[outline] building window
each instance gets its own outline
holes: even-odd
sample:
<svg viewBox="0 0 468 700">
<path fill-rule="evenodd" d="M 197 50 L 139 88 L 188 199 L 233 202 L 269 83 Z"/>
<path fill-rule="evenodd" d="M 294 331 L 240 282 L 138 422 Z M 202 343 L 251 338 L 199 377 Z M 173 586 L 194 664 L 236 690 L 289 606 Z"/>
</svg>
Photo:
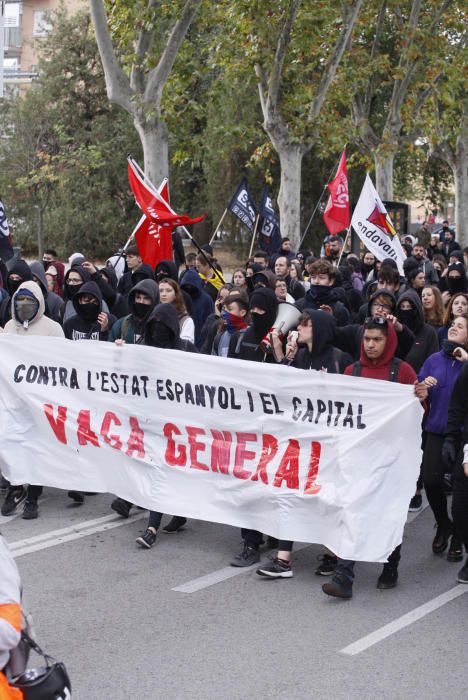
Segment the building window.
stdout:
<svg viewBox="0 0 468 700">
<path fill-rule="evenodd" d="M 49 13 L 46 11 L 34 11 L 34 21 L 33 36 L 37 37 L 41 37 L 46 36 L 51 31 L 52 27 L 49 17 Z"/>
</svg>

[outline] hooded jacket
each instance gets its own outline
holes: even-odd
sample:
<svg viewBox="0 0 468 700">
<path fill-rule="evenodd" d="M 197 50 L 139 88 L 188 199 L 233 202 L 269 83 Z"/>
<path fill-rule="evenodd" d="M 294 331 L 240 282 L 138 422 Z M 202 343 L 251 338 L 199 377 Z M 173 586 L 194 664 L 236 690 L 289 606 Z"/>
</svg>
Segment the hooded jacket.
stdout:
<svg viewBox="0 0 468 700">
<path fill-rule="evenodd" d="M 75 311 L 72 298 L 70 298 L 67 287 L 68 281 L 69 276 L 72 271 L 77 272 L 81 277 L 83 281 L 83 284 L 90 281 L 90 276 L 87 270 L 80 265 L 72 265 L 65 275 L 64 282 L 64 295 L 65 305 L 62 309 L 62 324 L 69 319 L 75 314 Z"/>
<path fill-rule="evenodd" d="M 187 340 L 181 340 L 180 335 L 179 319 L 175 307 L 171 304 L 158 304 L 152 311 L 145 325 L 145 345 L 152 345 L 151 338 L 153 328 L 155 323 L 161 323 L 169 329 L 173 335 L 173 344 L 170 349 L 179 350 L 190 352 L 199 353 L 194 344 Z"/>
<path fill-rule="evenodd" d="M 295 358 L 290 364 L 296 368 L 319 370 L 325 369 L 330 373 L 343 373 L 344 369 L 353 361 L 350 355 L 334 347 L 333 344 L 335 325 L 333 318 L 327 313 L 323 311 L 307 310 L 312 320 L 312 348 L 311 353 L 306 345 L 299 345 Z"/>
<path fill-rule="evenodd" d="M 261 323 L 256 323 L 254 315 L 251 311 L 252 323 L 246 329 L 234 333 L 230 340 L 228 353 L 228 357 L 258 362 L 263 362 L 274 363 L 275 360 L 272 354 L 267 354 L 261 349 L 260 344 L 263 339 L 276 320 L 278 308 L 278 301 L 274 292 L 268 288 L 256 288 L 251 296 L 250 303 L 251 310 L 257 307 L 264 310 L 266 312 L 256 320 Z"/>
<path fill-rule="evenodd" d="M 65 304 L 64 300 L 57 294 L 48 290 L 46 274 L 43 264 L 37 261 L 30 264 L 30 268 L 32 275 L 36 278 L 44 296 L 45 306 L 45 315 L 55 321 L 61 323 L 63 308 Z"/>
<path fill-rule="evenodd" d="M 65 336 L 71 340 L 99 340 L 103 341 L 107 340 L 109 331 L 116 320 L 114 316 L 109 315 L 109 322 L 107 331 L 102 331 L 98 321 L 88 321 L 84 319 L 80 312 L 80 305 L 78 302 L 78 297 L 83 294 L 90 294 L 98 300 L 98 304 L 99 312 L 103 311 L 103 300 L 101 290 L 95 282 L 89 281 L 82 285 L 78 293 L 74 296 L 72 302 L 76 313 L 72 317 L 65 321 L 63 325 Z"/>
<path fill-rule="evenodd" d="M 133 287 L 140 281 L 144 279 L 154 279 L 154 273 L 153 269 L 149 264 L 141 263 L 135 270 L 131 271 L 129 270 L 123 274 L 118 283 L 117 289 L 123 296 L 127 296 Z"/>
<path fill-rule="evenodd" d="M 159 301 L 159 293 L 157 284 L 154 280 L 146 279 L 140 282 L 133 287 L 128 296 L 128 306 L 131 313 L 126 316 L 117 320 L 113 325 L 109 333 L 108 340 L 113 342 L 117 339 L 123 339 L 127 343 L 133 344 L 140 343 L 144 335 L 144 331 L 146 323 L 149 317 L 141 320 L 137 319 L 134 315 L 134 308 L 135 296 L 137 292 L 141 292 L 150 297 L 152 304 L 148 308 L 149 314 Z"/>
<path fill-rule="evenodd" d="M 213 299 L 203 290 L 203 283 L 197 272 L 193 270 L 187 270 L 183 275 L 180 286 L 183 291 L 187 292 L 187 286 L 194 288 L 194 293 L 190 294 L 191 300 L 191 311 L 189 312 L 193 319 L 195 327 L 195 344 L 197 348 L 201 348 L 204 338 L 202 332 L 204 323 L 207 318 L 214 310 L 214 304 Z"/>
<path fill-rule="evenodd" d="M 361 371 L 360 376 L 367 378 L 382 380 L 389 380 L 392 361 L 395 356 L 397 347 L 397 335 L 392 324 L 388 324 L 387 327 L 388 334 L 384 350 L 380 358 L 374 363 L 368 358 L 364 351 L 364 345 L 362 341 L 361 346 L 361 353 L 360 357 L 361 367 Z M 414 384 L 417 380 L 416 374 L 412 367 L 406 362 L 402 361 L 399 365 L 397 379 L 398 383 L 407 384 Z M 353 371 L 353 363 L 344 370 L 344 375 L 352 375 Z"/>
<path fill-rule="evenodd" d="M 296 307 L 301 311 L 308 309 L 319 310 L 322 305 L 331 306 L 337 326 L 344 326 L 350 323 L 350 315 L 345 305 L 340 299 L 340 292 L 335 288 L 329 286 L 315 285 L 311 285 L 303 298 L 296 302 Z"/>
<path fill-rule="evenodd" d="M 117 291 L 117 276 L 115 270 L 111 267 L 105 267 L 100 269 L 95 273 L 91 275 L 91 281 L 95 281 L 101 290 L 104 300 L 107 304 L 111 312 L 116 318 L 120 318 L 128 313 L 128 306 L 125 297 Z"/>
<path fill-rule="evenodd" d="M 11 333 L 21 335 L 37 335 L 44 336 L 63 337 L 64 333 L 60 325 L 51 319 L 45 316 L 45 306 L 44 297 L 38 284 L 32 281 L 27 281 L 22 283 L 13 296 L 11 305 L 13 317 L 6 325 L 4 329 L 6 333 Z M 26 328 L 24 323 L 17 318 L 16 313 L 16 307 L 15 303 L 17 296 L 22 289 L 27 290 L 35 297 L 39 304 L 38 310 L 34 318 L 28 323 Z"/>
<path fill-rule="evenodd" d="M 257 282 L 261 282 L 264 286 L 273 290 L 274 292 L 277 279 L 278 279 L 274 272 L 268 269 L 263 269 L 253 275 L 253 281 L 254 289 Z"/>
<path fill-rule="evenodd" d="M 0 317 L 2 325 L 4 325 L 12 318 L 11 305 L 11 299 L 13 296 L 14 292 L 11 286 L 10 276 L 14 274 L 18 275 L 21 279 L 22 282 L 27 281 L 32 281 L 32 274 L 28 264 L 27 264 L 25 260 L 20 259 L 15 261 L 9 270 L 5 282 L 5 286 L 7 291 L 10 296 L 2 300 L 0 307 Z"/>
<path fill-rule="evenodd" d="M 155 272 L 155 279 L 158 279 L 158 274 L 165 271 L 164 277 L 170 278 L 177 282 L 178 282 L 178 274 L 177 267 L 174 261 L 170 260 L 162 260 L 156 265 Z"/>
<path fill-rule="evenodd" d="M 409 326 L 414 335 L 414 341 L 411 348 L 406 355 L 405 359 L 413 368 L 418 373 L 425 360 L 439 349 L 439 341 L 437 332 L 435 328 L 425 322 L 422 304 L 419 295 L 413 290 L 409 290 L 402 294 L 397 303 L 396 315 L 400 319 L 401 311 L 401 305 L 403 301 L 409 301 L 412 305 L 416 312 L 416 317 L 412 326 L 404 321 L 401 322 Z"/>
<path fill-rule="evenodd" d="M 364 328 L 362 324 L 350 324 L 343 327 L 335 327 L 335 333 L 334 344 L 342 350 L 348 353 L 356 360 L 360 357 L 362 339 Z M 414 341 L 414 334 L 406 325 L 402 324 L 402 330 L 397 333 L 397 349 L 395 355 L 401 359 L 406 359 L 406 356 L 411 349 Z M 370 297 L 367 306 L 367 316 L 371 316 L 371 309 L 374 301 L 378 296 L 387 295 L 392 304 L 392 314 L 396 309 L 396 302 L 393 293 L 385 289 L 381 289 L 375 291 Z"/>
</svg>

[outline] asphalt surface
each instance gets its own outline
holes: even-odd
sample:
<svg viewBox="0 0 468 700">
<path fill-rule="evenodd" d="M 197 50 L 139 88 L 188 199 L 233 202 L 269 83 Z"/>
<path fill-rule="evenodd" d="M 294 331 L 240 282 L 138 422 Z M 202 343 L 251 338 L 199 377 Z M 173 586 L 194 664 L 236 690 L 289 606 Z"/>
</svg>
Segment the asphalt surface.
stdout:
<svg viewBox="0 0 468 700">
<path fill-rule="evenodd" d="M 227 566 L 240 541 L 239 533 L 231 527 L 191 520 L 184 531 L 174 535 L 160 534 L 152 551 L 141 550 L 134 541 L 145 526 L 147 514 L 136 509 L 133 521 L 125 521 L 110 511 L 111 495 L 89 496 L 83 506 L 73 506 L 64 492 L 45 489 L 37 521 L 0 518 L 0 529 L 13 548 L 23 581 L 26 605 L 33 614 L 37 637 L 49 654 L 65 661 L 71 676 L 74 700 L 186 700 L 244 700 L 252 698 L 363 700 L 405 700 L 416 697 L 428 700 L 467 700 L 468 587 L 456 584 L 456 573 L 461 567 L 431 553 L 433 516 L 427 508 L 407 523 L 398 588 L 386 592 L 375 589 L 381 564 L 357 564 L 353 599 L 347 602 L 326 597 L 319 586 L 328 579 L 314 575 L 317 556 L 324 550 L 317 544 L 296 551 L 293 579 L 271 581 L 258 578 L 253 569 L 216 582 L 233 572 Z M 188 586 L 194 593 L 176 591 L 200 577 L 209 577 Z M 263 559 L 270 553 L 262 547 Z"/>
</svg>

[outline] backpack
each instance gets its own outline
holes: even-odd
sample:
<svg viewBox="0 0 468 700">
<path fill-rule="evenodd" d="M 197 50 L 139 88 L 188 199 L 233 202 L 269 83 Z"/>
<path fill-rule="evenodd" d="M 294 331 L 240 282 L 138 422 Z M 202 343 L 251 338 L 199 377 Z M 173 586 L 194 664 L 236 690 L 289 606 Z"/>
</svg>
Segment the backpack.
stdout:
<svg viewBox="0 0 468 700">
<path fill-rule="evenodd" d="M 394 382 L 398 382 L 398 376 L 399 368 L 401 364 L 401 359 L 394 357 L 391 362 L 388 381 Z M 362 366 L 360 361 L 353 362 L 353 367 L 352 376 L 361 376 Z"/>
</svg>

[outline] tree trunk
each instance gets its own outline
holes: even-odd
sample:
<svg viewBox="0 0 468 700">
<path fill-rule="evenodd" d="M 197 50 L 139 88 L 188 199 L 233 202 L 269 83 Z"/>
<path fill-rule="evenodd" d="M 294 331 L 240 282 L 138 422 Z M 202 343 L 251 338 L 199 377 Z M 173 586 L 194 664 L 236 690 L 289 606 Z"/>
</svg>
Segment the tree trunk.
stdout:
<svg viewBox="0 0 468 700">
<path fill-rule="evenodd" d="M 457 147 L 457 152 L 455 161 L 452 165 L 452 169 L 455 187 L 455 212 L 456 238 L 462 249 L 468 245 L 468 153 L 466 147 Z"/>
<path fill-rule="evenodd" d="M 381 199 L 385 201 L 393 201 L 394 194 L 393 187 L 393 179 L 394 157 L 393 153 L 382 155 L 377 149 L 374 158 L 376 177 L 376 189 Z"/>
<path fill-rule="evenodd" d="M 301 186 L 301 173 L 302 161 L 304 153 L 304 147 L 298 144 L 288 144 L 277 148 L 281 167 L 281 177 L 280 188 L 278 198 L 278 204 L 280 215 L 280 222 L 281 236 L 290 238 L 294 251 L 299 244 L 301 237 L 300 206 Z"/>
<path fill-rule="evenodd" d="M 144 163 L 143 167 L 145 174 L 157 189 L 164 178 L 169 176 L 168 136 L 167 127 L 163 121 L 155 118 L 147 120 L 134 117 L 134 125 L 139 135 L 143 147 Z"/>
</svg>

